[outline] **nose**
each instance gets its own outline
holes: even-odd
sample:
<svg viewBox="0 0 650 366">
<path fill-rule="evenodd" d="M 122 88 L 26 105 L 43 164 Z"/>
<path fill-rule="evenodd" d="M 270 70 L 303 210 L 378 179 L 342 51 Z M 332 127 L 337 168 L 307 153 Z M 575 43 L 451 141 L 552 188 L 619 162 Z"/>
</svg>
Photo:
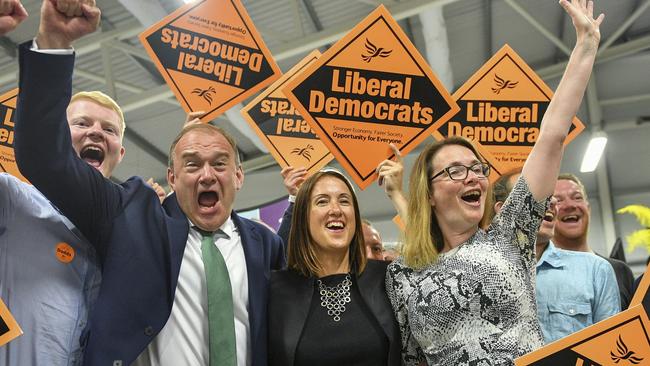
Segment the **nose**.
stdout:
<svg viewBox="0 0 650 366">
<path fill-rule="evenodd" d="M 213 184 L 216 180 L 212 167 L 207 163 L 206 162 L 201 170 L 201 174 L 199 178 L 199 183 L 207 185 L 209 185 Z"/>
<path fill-rule="evenodd" d="M 553 196 L 551 196 L 551 198 L 549 206 L 549 210 L 553 212 L 557 212 L 558 208 L 558 200 Z"/>
<path fill-rule="evenodd" d="M 88 132 L 88 136 L 94 139 L 101 139 L 104 137 L 103 133 L 103 129 L 100 123 L 94 123 L 89 127 Z"/>
<path fill-rule="evenodd" d="M 333 202 L 331 203 L 330 204 L 329 211 L 331 215 L 337 216 L 341 214 L 341 208 L 338 202 Z"/>
<path fill-rule="evenodd" d="M 484 177 L 479 177 L 479 175 L 470 169 L 468 169 L 467 172 L 467 178 L 466 176 L 465 181 L 466 183 L 470 183 L 476 181 Z"/>
</svg>

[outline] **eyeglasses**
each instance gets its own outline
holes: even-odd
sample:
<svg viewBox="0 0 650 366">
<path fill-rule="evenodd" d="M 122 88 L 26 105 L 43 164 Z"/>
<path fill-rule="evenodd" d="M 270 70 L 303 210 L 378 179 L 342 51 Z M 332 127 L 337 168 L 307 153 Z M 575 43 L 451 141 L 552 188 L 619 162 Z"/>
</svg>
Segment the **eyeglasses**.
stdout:
<svg viewBox="0 0 650 366">
<path fill-rule="evenodd" d="M 430 182 L 431 181 L 446 172 L 450 179 L 456 181 L 461 181 L 466 179 L 470 170 L 479 178 L 484 178 L 489 176 L 490 172 L 490 167 L 488 163 L 479 162 L 470 166 L 458 165 L 453 165 L 445 168 L 430 178 Z"/>
</svg>

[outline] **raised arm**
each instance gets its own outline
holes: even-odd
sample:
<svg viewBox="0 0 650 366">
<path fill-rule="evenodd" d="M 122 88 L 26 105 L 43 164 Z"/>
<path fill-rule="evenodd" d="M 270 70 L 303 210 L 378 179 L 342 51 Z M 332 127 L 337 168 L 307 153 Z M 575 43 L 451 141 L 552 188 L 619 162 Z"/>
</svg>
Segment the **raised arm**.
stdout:
<svg viewBox="0 0 650 366">
<path fill-rule="evenodd" d="M 574 117 L 578 110 L 591 74 L 600 40 L 600 32 L 599 27 L 604 17 L 603 13 L 594 20 L 593 13 L 593 1 L 577 0 L 560 0 L 560 4 L 570 16 L 575 27 L 577 40 L 560 83 L 542 120 L 540 134 L 524 166 L 522 173 L 526 180 L 535 199 L 540 200 L 545 199 L 553 193 L 556 179 L 560 168 L 563 152 L 563 145 Z"/>
<path fill-rule="evenodd" d="M 6 34 L 14 29 L 28 16 L 27 12 L 19 0 L 0 0 L 0 37 Z"/>
<path fill-rule="evenodd" d="M 289 166 L 282 169 L 281 174 L 283 178 L 283 183 L 290 196 L 296 196 L 299 188 L 306 178 L 307 176 L 307 170 L 304 168 L 296 168 Z M 290 203 L 283 216 L 281 224 L 277 232 L 279 236 L 283 239 L 285 251 L 287 250 L 289 233 L 291 228 L 291 222 L 293 211 L 293 203 Z"/>
<path fill-rule="evenodd" d="M 385 192 L 388 197 L 403 221 L 406 223 L 408 203 L 404 195 L 402 186 L 403 178 L 403 160 L 399 149 L 391 143 L 389 146 L 395 156 L 395 160 L 383 160 L 376 169 L 377 174 L 379 175 L 378 184 L 383 187 Z"/>
<path fill-rule="evenodd" d="M 71 96 L 74 55 L 51 55 L 30 50 L 30 41 L 20 46 L 19 55 L 20 71 L 19 83 L 20 93 L 18 98 L 15 131 L 15 144 L 16 160 L 22 173 L 80 229 L 92 243 L 97 244 L 98 227 L 108 224 L 106 218 L 112 218 L 119 204 L 118 187 L 103 177 L 99 171 L 80 159 L 73 148 L 66 112 Z M 84 16 L 70 18 L 59 12 L 52 0 L 44 0 L 41 12 L 41 21 L 37 43 L 40 49 L 69 48 L 72 41 L 96 29 L 99 19 L 99 9 L 89 5 L 81 5 Z"/>
</svg>

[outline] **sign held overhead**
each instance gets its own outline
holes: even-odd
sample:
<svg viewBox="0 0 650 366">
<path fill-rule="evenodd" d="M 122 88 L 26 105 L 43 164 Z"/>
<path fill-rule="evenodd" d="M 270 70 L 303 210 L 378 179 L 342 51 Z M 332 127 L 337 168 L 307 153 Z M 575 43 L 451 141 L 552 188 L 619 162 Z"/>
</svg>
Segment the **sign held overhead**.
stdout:
<svg viewBox="0 0 650 366">
<path fill-rule="evenodd" d="M 387 144 L 394 143 L 404 156 L 428 136 L 435 122 L 447 120 L 457 112 L 458 107 L 442 84 L 384 6 L 380 6 L 288 84 L 284 92 L 324 143 L 359 186 L 363 189 L 376 179 L 375 169 L 380 162 L 393 155 Z"/>
<path fill-rule="evenodd" d="M 207 111 L 200 119 L 209 121 L 239 102 L 265 87 L 279 77 L 281 73 L 272 56 L 243 6 L 239 0 L 200 0 L 180 8 L 140 34 L 140 40 L 158 69 L 186 112 L 199 111 Z"/>
<path fill-rule="evenodd" d="M 435 124 L 434 137 L 438 139 L 449 136 L 461 136 L 479 143 L 482 150 L 486 150 L 490 153 L 485 155 L 488 161 L 500 174 L 522 167 L 539 135 L 542 119 L 553 95 L 552 91 L 512 48 L 506 44 L 453 94 L 460 108 L 460 112 L 448 121 L 441 121 Z M 565 143 L 571 142 L 586 127 L 578 118 L 574 116 L 573 123 Z"/>
<path fill-rule="evenodd" d="M 309 65 L 317 60 L 320 55 L 318 50 L 313 51 L 257 97 L 241 110 L 243 116 L 267 147 L 282 168 L 289 166 L 306 168 L 309 174 L 319 170 L 334 158 L 327 148 L 314 133 L 309 123 L 304 120 L 300 113 L 287 98 L 282 89 L 286 84 Z"/>
</svg>

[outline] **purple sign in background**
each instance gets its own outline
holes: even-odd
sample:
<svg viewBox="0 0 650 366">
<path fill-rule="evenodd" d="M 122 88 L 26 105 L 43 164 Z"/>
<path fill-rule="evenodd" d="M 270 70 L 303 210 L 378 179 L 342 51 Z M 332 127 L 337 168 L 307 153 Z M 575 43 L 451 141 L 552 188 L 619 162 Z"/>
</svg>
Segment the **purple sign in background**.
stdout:
<svg viewBox="0 0 650 366">
<path fill-rule="evenodd" d="M 260 219 L 272 227 L 277 231 L 280 225 L 280 221 L 285 211 L 289 204 L 288 199 L 283 199 L 276 202 L 266 206 L 260 207 Z"/>
<path fill-rule="evenodd" d="M 241 212 L 237 212 L 241 215 L 248 218 L 255 218 L 259 219 L 277 231 L 280 225 L 280 221 L 285 211 L 289 204 L 287 199 L 283 198 L 273 203 L 248 210 Z"/>
</svg>

